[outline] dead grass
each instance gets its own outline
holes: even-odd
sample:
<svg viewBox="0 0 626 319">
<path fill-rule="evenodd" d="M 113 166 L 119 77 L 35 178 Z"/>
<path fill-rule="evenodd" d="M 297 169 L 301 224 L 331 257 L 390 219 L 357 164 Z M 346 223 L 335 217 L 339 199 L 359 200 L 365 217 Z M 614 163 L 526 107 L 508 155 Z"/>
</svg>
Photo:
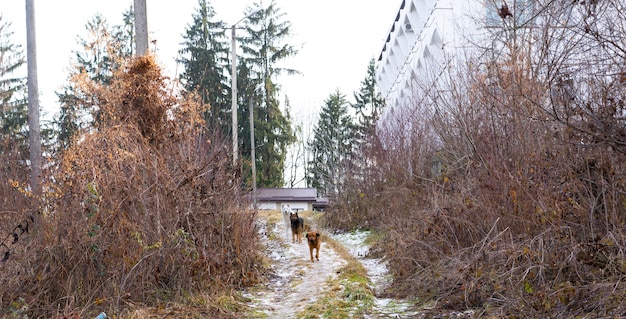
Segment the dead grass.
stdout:
<svg viewBox="0 0 626 319">
<path fill-rule="evenodd" d="M 267 220 L 268 224 L 275 224 L 282 223 L 282 216 L 279 211 L 271 210 L 260 210 L 258 213 L 258 217 Z"/>
</svg>

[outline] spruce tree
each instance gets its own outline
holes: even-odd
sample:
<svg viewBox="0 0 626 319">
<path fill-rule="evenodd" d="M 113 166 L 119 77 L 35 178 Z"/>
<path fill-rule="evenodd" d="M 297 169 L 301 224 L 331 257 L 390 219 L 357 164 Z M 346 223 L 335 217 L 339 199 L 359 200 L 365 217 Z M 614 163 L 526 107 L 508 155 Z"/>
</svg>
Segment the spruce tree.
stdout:
<svg viewBox="0 0 626 319">
<path fill-rule="evenodd" d="M 366 150 L 373 147 L 376 127 L 376 123 L 384 106 L 384 99 L 377 88 L 375 78 L 375 62 L 372 58 L 368 65 L 367 74 L 361 83 L 359 91 L 354 93 L 354 97 L 355 103 L 351 103 L 351 107 L 355 110 L 356 115 L 353 134 L 354 140 L 353 146 L 351 153 L 359 156 L 353 156 L 353 163 L 352 168 L 355 170 L 352 176 L 359 177 L 360 171 L 369 165 L 369 163 Z"/>
<path fill-rule="evenodd" d="M 25 69 L 25 55 L 21 45 L 13 43 L 13 36 L 12 25 L 0 14 L 0 164 L 0 219 L 2 223 L 0 227 L 4 231 L 15 226 L 11 224 L 23 215 L 18 212 L 30 206 L 32 198 L 20 194 L 10 181 L 25 185 L 29 185 L 29 139 L 27 89 L 26 77 L 19 77 L 20 68 Z M 8 257 L 6 248 L 2 253 L 3 257 Z"/>
<path fill-rule="evenodd" d="M 320 113 L 318 122 L 313 131 L 314 137 L 310 142 L 309 147 L 311 155 L 311 160 L 308 164 L 307 184 L 317 188 L 318 192 L 322 195 L 331 197 L 336 195 L 341 187 L 346 175 L 350 170 L 350 157 L 353 140 L 353 123 L 348 111 L 349 104 L 345 96 L 338 90 L 326 99 Z"/>
<path fill-rule="evenodd" d="M 273 1 L 259 13 L 247 18 L 246 28 L 247 34 L 238 39 L 244 54 L 242 61 L 246 66 L 246 74 L 238 74 L 241 95 L 239 113 L 242 145 L 242 157 L 250 162 L 249 106 L 254 107 L 255 134 L 257 173 L 257 179 L 259 187 L 281 187 L 284 182 L 284 168 L 288 146 L 295 141 L 295 137 L 289 116 L 281 111 L 279 100 L 279 86 L 275 81 L 280 74 L 297 74 L 296 70 L 278 67 L 279 63 L 287 58 L 297 54 L 297 50 L 285 40 L 290 36 L 291 23 L 285 19 L 285 15 L 278 7 Z M 240 67 L 237 72 L 245 71 Z"/>
<path fill-rule="evenodd" d="M 374 59 L 371 59 L 368 65 L 366 77 L 362 81 L 358 92 L 354 92 L 355 103 L 350 104 L 356 113 L 356 126 L 359 132 L 359 140 L 363 140 L 365 135 L 372 129 L 379 117 L 382 109 L 384 106 L 384 100 L 377 88 L 375 78 L 375 63 Z"/>
<path fill-rule="evenodd" d="M 0 16 L 0 153 L 5 155 L 8 154 L 20 154 L 20 158 L 25 164 L 28 157 L 28 127 L 27 123 L 28 115 L 28 111 L 26 97 L 26 78 L 15 76 L 15 72 L 21 67 L 25 65 L 25 59 L 20 45 L 10 42 L 14 32 L 10 30 L 11 24 L 3 20 L 2 16 Z"/>
<path fill-rule="evenodd" d="M 188 26 L 184 35 L 183 48 L 179 51 L 181 58 L 177 61 L 184 66 L 184 71 L 180 77 L 185 89 L 189 92 L 196 92 L 203 103 L 211 105 L 205 116 L 207 125 L 220 129 L 225 133 L 229 131 L 232 124 L 230 117 L 230 90 L 227 77 L 223 70 L 228 70 L 228 46 L 226 42 L 224 22 L 214 20 L 216 14 L 212 6 L 205 0 L 199 0 L 197 12 L 192 16 L 194 22 Z"/>
<path fill-rule="evenodd" d="M 76 83 L 82 77 L 99 84 L 106 84 L 110 83 L 113 71 L 120 67 L 123 59 L 131 57 L 134 49 L 132 40 L 134 36 L 133 19 L 132 9 L 128 9 L 123 15 L 124 25 L 110 26 L 103 16 L 96 14 L 86 25 L 87 37 L 79 37 L 78 44 L 83 50 L 74 51 L 75 56 L 70 73 L 68 77 L 69 81 L 60 91 L 55 92 L 60 102 L 60 113 L 55 122 L 58 139 L 58 149 L 65 149 L 69 146 L 73 136 L 80 130 L 91 126 L 98 118 L 98 109 L 95 105 L 98 101 L 93 101 L 92 97 L 84 95 L 78 88 Z"/>
</svg>

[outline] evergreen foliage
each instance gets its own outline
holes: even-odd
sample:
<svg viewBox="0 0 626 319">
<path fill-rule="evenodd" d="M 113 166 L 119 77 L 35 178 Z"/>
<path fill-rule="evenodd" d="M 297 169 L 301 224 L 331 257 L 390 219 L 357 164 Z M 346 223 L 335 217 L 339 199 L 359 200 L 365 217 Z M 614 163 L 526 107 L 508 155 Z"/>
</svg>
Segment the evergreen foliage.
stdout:
<svg viewBox="0 0 626 319">
<path fill-rule="evenodd" d="M 273 1 L 261 11 L 247 18 L 237 25 L 236 42 L 240 48 L 237 66 L 237 108 L 239 148 L 242 158 L 244 181 L 251 181 L 250 166 L 251 162 L 250 107 L 253 107 L 257 171 L 257 184 L 261 187 L 281 187 L 283 183 L 283 175 L 287 146 L 295 141 L 289 115 L 281 110 L 279 100 L 279 87 L 275 81 L 280 74 L 296 74 L 295 70 L 277 67 L 278 63 L 298 52 L 285 41 L 290 35 L 290 22 L 285 20 L 283 14 Z M 230 49 L 225 40 L 225 23 L 221 21 L 213 21 L 216 12 L 205 0 L 200 0 L 198 11 L 193 16 L 193 22 L 186 31 L 182 48 L 180 52 L 183 57 L 179 61 L 184 65 L 185 71 L 181 77 L 187 92 L 197 92 L 204 103 L 210 104 L 210 110 L 207 116 L 207 125 L 213 125 L 221 128 L 223 133 L 232 131 L 231 111 L 232 92 L 224 70 L 231 70 L 232 57 L 228 56 Z M 262 7 L 257 2 L 254 7 Z M 249 7 L 247 12 L 253 11 Z"/>
<path fill-rule="evenodd" d="M 358 156 L 353 156 L 353 163 L 352 167 L 357 174 L 349 174 L 356 178 L 362 175 L 360 171 L 372 163 L 370 156 L 364 156 L 364 151 L 375 147 L 376 125 L 384 105 L 384 99 L 377 88 L 375 78 L 375 60 L 371 59 L 367 68 L 367 74 L 361 83 L 359 91 L 354 93 L 355 103 L 351 103 L 352 109 L 356 112 L 353 135 L 354 139 L 352 154 L 358 154 Z"/>
<path fill-rule="evenodd" d="M 373 133 L 376 123 L 384 106 L 384 100 L 377 88 L 375 78 L 375 60 L 371 59 L 367 68 L 367 74 L 361 83 L 359 91 L 354 93 L 355 103 L 351 103 L 352 108 L 356 111 L 355 125 L 357 134 L 356 137 L 360 144 L 364 143 L 366 138 Z"/>
<path fill-rule="evenodd" d="M 353 134 L 354 127 L 352 118 L 348 112 L 349 103 L 341 92 L 338 90 L 327 98 L 321 111 L 318 123 L 314 129 L 314 137 L 309 146 L 312 158 L 308 165 L 308 170 L 307 183 L 318 190 L 318 194 L 331 197 L 337 195 L 346 177 L 346 173 L 351 165 L 351 150 L 354 139 Z"/>
<path fill-rule="evenodd" d="M 205 0 L 199 0 L 197 12 L 192 16 L 194 22 L 187 27 L 184 36 L 183 47 L 179 51 L 181 58 L 177 61 L 184 66 L 184 71 L 180 77 L 185 89 L 189 92 L 197 92 L 202 103 L 210 105 L 210 109 L 205 115 L 205 119 L 208 126 L 219 128 L 224 132 L 228 132 L 232 123 L 230 119 L 230 88 L 225 70 L 230 69 L 228 65 L 228 46 L 225 33 L 224 22 L 214 20 L 216 13 L 213 7 Z"/>
<path fill-rule="evenodd" d="M 26 81 L 24 78 L 15 76 L 15 72 L 21 67 L 25 65 L 25 60 L 20 45 L 10 42 L 14 32 L 10 30 L 12 24 L 3 21 L 2 16 L 0 16 L 0 153 L 3 155 L 17 156 L 23 164 L 28 157 L 28 111 L 26 97 Z"/>
<path fill-rule="evenodd" d="M 280 87 L 275 81 L 280 74 L 298 74 L 296 70 L 278 67 L 278 63 L 298 53 L 294 46 L 285 41 L 291 34 L 291 23 L 285 19 L 285 15 L 273 1 L 260 12 L 248 18 L 246 25 L 247 36 L 238 40 L 244 53 L 242 63 L 245 67 L 239 66 L 239 89 L 242 93 L 240 102 L 240 128 L 242 144 L 242 159 L 250 161 L 249 106 L 254 107 L 255 135 L 257 170 L 257 184 L 261 187 L 281 187 L 284 182 L 284 167 L 288 145 L 294 143 L 295 139 L 289 115 L 281 110 L 279 100 Z M 262 6 L 259 2 L 255 6 Z"/>
</svg>

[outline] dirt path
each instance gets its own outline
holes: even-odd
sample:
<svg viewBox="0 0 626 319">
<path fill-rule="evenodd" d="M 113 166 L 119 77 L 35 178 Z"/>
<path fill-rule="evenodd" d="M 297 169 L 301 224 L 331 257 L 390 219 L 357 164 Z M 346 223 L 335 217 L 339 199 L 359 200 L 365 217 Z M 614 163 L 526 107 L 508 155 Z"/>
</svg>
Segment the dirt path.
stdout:
<svg viewBox="0 0 626 319">
<path fill-rule="evenodd" d="M 326 281 L 330 279 L 334 279 L 337 272 L 346 262 L 331 249 L 323 244 L 320 250 L 320 262 L 310 262 L 308 245 L 304 239 L 301 243 L 292 243 L 291 232 L 283 222 L 272 222 L 277 218 L 262 218 L 258 220 L 261 236 L 265 242 L 272 263 L 271 267 L 275 275 L 267 287 L 258 287 L 250 291 L 247 296 L 253 300 L 253 306 L 260 314 L 264 314 L 269 318 L 294 318 L 295 314 L 304 310 L 306 306 L 316 302 L 327 286 Z"/>
<path fill-rule="evenodd" d="M 277 212 L 267 216 L 263 216 L 258 219 L 259 231 L 262 239 L 267 248 L 268 255 L 274 276 L 267 285 L 253 288 L 246 292 L 245 296 L 252 300 L 250 307 L 254 310 L 251 318 L 294 318 L 307 307 L 318 302 L 331 287 L 330 283 L 336 278 L 338 271 L 348 263 L 328 245 L 322 243 L 319 262 L 310 262 L 309 250 L 305 240 L 300 243 L 292 243 L 291 231 L 286 223 L 282 220 L 281 213 Z M 338 242 L 344 245 L 349 252 L 361 262 L 368 271 L 368 276 L 375 290 L 384 288 L 388 278 L 386 268 L 379 260 L 367 258 L 369 248 L 363 243 L 367 233 L 351 233 L 332 237 Z M 388 299 L 376 299 L 373 312 L 364 318 L 413 318 L 420 316 L 412 311 L 408 311 L 409 304 L 401 301 Z"/>
</svg>

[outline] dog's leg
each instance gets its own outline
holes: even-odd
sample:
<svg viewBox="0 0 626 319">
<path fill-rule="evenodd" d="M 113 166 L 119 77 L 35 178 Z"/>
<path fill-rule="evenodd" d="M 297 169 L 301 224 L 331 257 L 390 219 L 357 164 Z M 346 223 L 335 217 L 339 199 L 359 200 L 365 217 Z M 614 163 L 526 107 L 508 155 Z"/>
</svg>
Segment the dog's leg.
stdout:
<svg viewBox="0 0 626 319">
<path fill-rule="evenodd" d="M 297 235 L 298 243 L 301 243 L 302 237 L 302 231 L 300 226 L 298 226 L 298 231 Z"/>
<path fill-rule="evenodd" d="M 301 217 L 300 216 L 298 220 L 299 224 L 298 228 L 299 236 L 298 242 L 300 243 L 302 239 L 302 234 L 304 231 L 304 219 Z"/>
<path fill-rule="evenodd" d="M 316 248 L 316 252 L 315 256 L 318 262 L 319 260 L 319 247 Z"/>
<path fill-rule="evenodd" d="M 313 247 L 309 247 L 310 249 L 310 257 L 312 262 L 314 262 L 313 253 L 313 249 L 314 249 Z"/>
<path fill-rule="evenodd" d="M 288 240 L 288 235 L 290 231 L 290 226 L 289 215 L 287 211 L 283 211 L 283 217 L 285 229 L 285 239 Z"/>
</svg>

